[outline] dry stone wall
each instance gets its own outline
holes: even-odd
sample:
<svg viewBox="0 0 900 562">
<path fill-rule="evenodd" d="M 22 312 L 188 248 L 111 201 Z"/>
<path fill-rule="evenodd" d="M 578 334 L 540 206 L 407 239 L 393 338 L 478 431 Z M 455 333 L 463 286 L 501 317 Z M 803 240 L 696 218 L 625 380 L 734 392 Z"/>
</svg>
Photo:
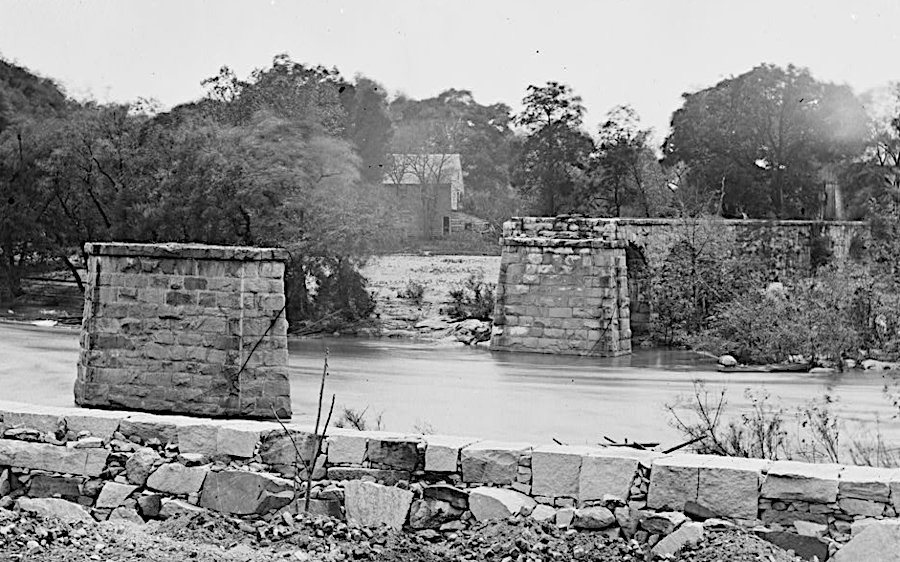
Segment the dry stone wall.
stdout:
<svg viewBox="0 0 900 562">
<path fill-rule="evenodd" d="M 314 468 L 311 511 L 348 520 L 351 524 L 453 533 L 483 520 L 513 516 L 529 517 L 558 526 L 625 537 L 652 546 L 657 553 L 674 552 L 687 539 L 715 529 L 742 527 L 808 558 L 823 560 L 871 527 L 900 524 L 900 474 L 899 470 L 682 454 L 669 455 L 626 448 L 509 443 L 469 438 L 329 429 L 320 463 Z M 246 517 L 269 517 L 298 507 L 297 493 L 305 490 L 294 482 L 293 440 L 308 459 L 314 446 L 312 428 L 295 424 L 207 419 L 100 410 L 38 407 L 0 402 L 0 505 L 79 519 L 126 519 L 139 522 L 206 510 Z"/>
<path fill-rule="evenodd" d="M 287 322 L 284 315 L 284 265 L 287 255 L 283 250 L 186 244 L 155 244 L 87 243 L 88 273 L 75 399 L 78 405 L 215 416 L 233 416 L 259 418 L 290 417 L 291 412 L 287 366 Z"/>
</svg>

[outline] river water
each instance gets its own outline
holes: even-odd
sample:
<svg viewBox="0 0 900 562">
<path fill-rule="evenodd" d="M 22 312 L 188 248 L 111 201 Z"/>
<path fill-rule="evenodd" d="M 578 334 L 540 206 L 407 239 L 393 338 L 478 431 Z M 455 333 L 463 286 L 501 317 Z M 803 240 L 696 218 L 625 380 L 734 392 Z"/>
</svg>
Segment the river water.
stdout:
<svg viewBox="0 0 900 562">
<path fill-rule="evenodd" d="M 468 348 L 453 344 L 332 338 L 291 341 L 291 372 L 295 412 L 314 412 L 325 348 L 329 349 L 329 373 L 325 395 L 336 395 L 336 413 L 343 407 L 366 411 L 370 421 L 380 412 L 385 429 L 405 432 L 417 430 L 501 439 L 586 444 L 604 442 L 605 437 L 618 441 L 661 442 L 665 448 L 684 441 L 680 433 L 671 427 L 667 405 L 692 396 L 695 380 L 703 380 L 714 402 L 724 388 L 732 417 L 751 411 L 753 404 L 745 392 L 748 388 L 756 395 L 769 394 L 768 405 L 784 408 L 791 415 L 812 399 L 830 396 L 837 401 L 832 408 L 840 415 L 845 439 L 871 431 L 877 421 L 881 430 L 900 446 L 900 422 L 894 418 L 896 411 L 884 394 L 884 386 L 893 379 L 883 373 L 819 374 L 797 373 L 717 373 L 714 360 L 683 350 L 638 349 L 633 355 L 615 358 L 584 358 L 512 353 L 492 353 L 483 348 Z"/>
<path fill-rule="evenodd" d="M 454 344 L 382 339 L 295 339 L 290 342 L 290 371 L 295 418 L 300 421 L 314 420 L 319 380 L 326 348 L 329 352 L 330 373 L 326 383 L 326 399 L 335 394 L 335 420 L 344 407 L 365 411 L 371 428 L 380 413 L 384 430 L 408 433 L 415 431 L 547 443 L 554 439 L 571 444 L 599 443 L 606 437 L 619 441 L 661 442 L 665 447 L 680 443 L 683 437 L 671 427 L 666 407 L 691 394 L 694 380 L 704 380 L 712 396 L 725 388 L 731 414 L 750 411 L 751 403 L 744 395 L 745 389 L 769 393 L 769 403 L 793 411 L 810 400 L 829 393 L 842 420 L 844 441 L 874 429 L 876 421 L 890 443 L 900 445 L 900 423 L 882 389 L 893 381 L 891 374 L 854 372 L 843 374 L 771 373 L 718 373 L 711 359 L 681 351 L 640 349 L 630 356 L 615 358 L 587 358 L 490 352 L 482 347 L 470 348 Z M 0 399 L 51 405 L 71 405 L 78 351 L 78 331 L 0 323 Z"/>
</svg>

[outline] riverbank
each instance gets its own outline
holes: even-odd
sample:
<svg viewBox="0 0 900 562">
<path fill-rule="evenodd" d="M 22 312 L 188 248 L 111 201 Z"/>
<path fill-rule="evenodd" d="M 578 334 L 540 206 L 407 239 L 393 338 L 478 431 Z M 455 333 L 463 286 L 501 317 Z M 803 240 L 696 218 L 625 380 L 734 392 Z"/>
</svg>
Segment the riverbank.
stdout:
<svg viewBox="0 0 900 562">
<path fill-rule="evenodd" d="M 446 313 L 451 301 L 450 292 L 464 285 L 465 281 L 473 276 L 495 286 L 499 276 L 500 256 L 431 255 L 398 255 L 376 256 L 369 260 L 360 272 L 368 281 L 368 288 L 376 300 L 375 317 L 378 325 L 374 328 L 361 330 L 360 335 L 419 339 L 438 340 L 450 337 L 451 342 L 456 340 L 449 335 L 456 322 Z M 423 290 L 420 301 L 403 297 L 408 287 L 421 286 Z"/>
</svg>

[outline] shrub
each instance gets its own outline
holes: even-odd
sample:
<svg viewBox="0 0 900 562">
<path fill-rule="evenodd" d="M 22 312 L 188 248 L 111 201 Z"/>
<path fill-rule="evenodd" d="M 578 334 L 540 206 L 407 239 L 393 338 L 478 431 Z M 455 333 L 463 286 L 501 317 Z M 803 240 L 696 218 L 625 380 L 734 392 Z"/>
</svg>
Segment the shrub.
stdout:
<svg viewBox="0 0 900 562">
<path fill-rule="evenodd" d="M 406 299 L 410 300 L 417 305 L 422 305 L 425 289 L 424 285 L 413 280 L 408 280 L 406 286 L 397 294 L 398 298 Z"/>
<path fill-rule="evenodd" d="M 720 236 L 725 228 L 712 219 L 685 219 L 678 228 L 676 242 L 660 264 L 653 268 L 651 276 L 651 329 L 656 340 L 667 345 L 689 343 L 690 337 L 706 329 L 714 310 L 720 305 L 730 301 L 757 283 L 761 275 L 752 264 L 734 257 L 733 242 Z"/>
<path fill-rule="evenodd" d="M 472 318 L 482 320 L 490 320 L 493 314 L 495 299 L 495 285 L 483 281 L 479 276 L 472 274 L 462 285 L 455 288 L 450 291 L 451 304 L 447 312 L 450 317 L 461 320 Z"/>
<path fill-rule="evenodd" d="M 715 455 L 772 459 L 795 459 L 810 462 L 840 463 L 846 452 L 855 463 L 873 466 L 895 466 L 899 459 L 896 450 L 887 446 L 880 431 L 876 431 L 876 436 L 852 439 L 848 448 L 840 447 L 842 424 L 833 409 L 835 401 L 827 394 L 811 400 L 794 411 L 786 410 L 763 389 L 746 389 L 744 393 L 750 405 L 749 411 L 739 415 L 729 412 L 725 389 L 716 394 L 710 393 L 703 381 L 694 381 L 693 393 L 689 396 L 680 396 L 674 405 L 665 405 L 670 417 L 669 423 L 686 438 L 696 452 Z"/>
<path fill-rule="evenodd" d="M 728 353 L 743 363 L 773 363 L 787 360 L 792 355 L 802 355 L 814 363 L 835 363 L 840 368 L 844 357 L 855 357 L 861 350 L 877 348 L 892 355 L 900 351 L 900 324 L 892 310 L 899 298 L 863 270 L 826 268 L 814 277 L 787 283 L 784 294 L 766 293 L 760 289 L 748 291 L 729 302 L 718 305 L 706 331 L 690 340 L 694 347 L 719 355 Z"/>
<path fill-rule="evenodd" d="M 367 320 L 375 308 L 375 301 L 366 289 L 367 281 L 359 272 L 352 260 L 348 258 L 310 258 L 292 260 L 285 278 L 288 317 L 293 331 L 315 332 L 340 330 Z"/>
</svg>

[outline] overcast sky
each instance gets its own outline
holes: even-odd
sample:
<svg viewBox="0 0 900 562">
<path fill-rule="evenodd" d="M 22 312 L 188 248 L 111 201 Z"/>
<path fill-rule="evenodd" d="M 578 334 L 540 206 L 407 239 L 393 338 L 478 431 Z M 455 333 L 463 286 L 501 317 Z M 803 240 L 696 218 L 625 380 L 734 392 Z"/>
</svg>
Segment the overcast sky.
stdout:
<svg viewBox="0 0 900 562">
<path fill-rule="evenodd" d="M 552 0 L 405 1 L 399 0 L 307 1 L 266 0 L 96 1 L 0 0 L 0 56 L 60 82 L 73 97 L 125 102 L 140 97 L 156 98 L 165 108 L 203 96 L 200 82 L 226 64 L 244 78 L 253 68 L 268 66 L 276 53 L 288 53 L 294 60 L 337 67 L 347 78 L 361 73 L 384 84 L 389 90 L 424 99 L 448 88 L 470 89 L 479 103 L 505 102 L 517 110 L 528 85 L 554 80 L 568 83 L 581 95 L 588 110 L 586 125 L 592 133 L 606 112 L 616 105 L 629 103 L 662 139 L 682 93 L 707 87 L 726 77 L 740 74 L 763 62 L 807 66 L 818 79 L 850 84 L 858 93 L 900 78 L 900 39 L 900 0 L 672 0 L 572 1 Z"/>
</svg>

